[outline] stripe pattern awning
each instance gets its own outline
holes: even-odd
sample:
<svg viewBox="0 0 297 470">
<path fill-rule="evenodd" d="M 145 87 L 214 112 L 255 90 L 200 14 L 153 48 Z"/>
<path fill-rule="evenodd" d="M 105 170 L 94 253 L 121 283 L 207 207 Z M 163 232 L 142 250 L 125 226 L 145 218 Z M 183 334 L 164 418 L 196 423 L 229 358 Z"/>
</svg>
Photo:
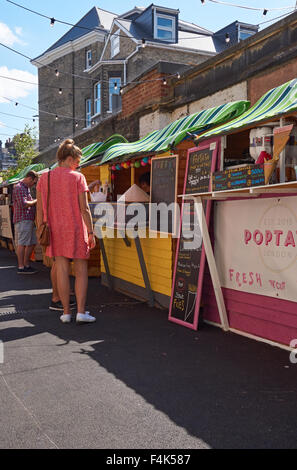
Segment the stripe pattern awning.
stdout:
<svg viewBox="0 0 297 470">
<path fill-rule="evenodd" d="M 115 134 L 111 136 L 108 139 L 103 142 L 94 143 L 90 145 L 83 148 L 82 150 L 82 154 L 81 165 L 96 157 L 97 157 L 101 154 L 102 154 L 112 146 L 116 144 L 122 143 L 126 143 L 128 142 L 126 138 L 119 134 Z"/>
<path fill-rule="evenodd" d="M 3 182 L 2 186 L 4 186 L 18 183 L 20 181 L 25 178 L 25 177 L 29 171 L 32 171 L 39 172 L 45 168 L 45 165 L 41 163 L 37 163 L 39 164 L 32 164 L 26 167 L 10 178 L 4 182 Z"/>
<path fill-rule="evenodd" d="M 134 155 L 146 153 L 164 152 L 174 147 L 187 137 L 188 132 L 191 134 L 204 131 L 214 126 L 227 121 L 242 114 L 250 107 L 250 101 L 236 101 L 198 112 L 180 119 L 168 125 L 164 129 L 152 132 L 142 139 L 132 143 L 116 144 L 109 148 L 104 154 L 100 164 L 104 164 L 114 160 L 123 160 Z"/>
<path fill-rule="evenodd" d="M 218 135 L 226 134 L 238 129 L 255 124 L 259 122 L 274 118 L 297 111 L 297 79 L 294 79 L 288 82 L 270 90 L 259 99 L 256 104 L 240 116 L 226 124 L 221 125 L 215 128 L 197 136 L 197 140 L 201 141 L 203 139 L 209 138 Z"/>
</svg>

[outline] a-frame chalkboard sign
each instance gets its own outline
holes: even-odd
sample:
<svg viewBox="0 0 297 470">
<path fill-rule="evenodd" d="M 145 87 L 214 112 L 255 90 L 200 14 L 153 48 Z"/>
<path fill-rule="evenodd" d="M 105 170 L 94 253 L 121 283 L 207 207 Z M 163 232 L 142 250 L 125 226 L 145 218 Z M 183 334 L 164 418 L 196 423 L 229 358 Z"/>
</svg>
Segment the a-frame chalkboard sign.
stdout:
<svg viewBox="0 0 297 470">
<path fill-rule="evenodd" d="M 202 236 L 195 209 L 194 200 L 188 199 L 183 199 L 181 213 L 180 235 L 177 246 L 171 298 L 169 313 L 169 320 L 195 330 L 197 330 L 200 304 L 205 263 L 205 253 L 202 241 Z M 211 190 L 211 177 L 216 168 L 217 158 L 219 154 L 221 141 L 218 137 L 204 142 L 197 147 L 188 150 L 187 162 L 185 176 L 183 194 L 188 196 L 192 194 L 207 192 Z M 211 201 L 208 201 L 205 208 L 207 225 L 209 222 L 211 207 Z"/>
</svg>

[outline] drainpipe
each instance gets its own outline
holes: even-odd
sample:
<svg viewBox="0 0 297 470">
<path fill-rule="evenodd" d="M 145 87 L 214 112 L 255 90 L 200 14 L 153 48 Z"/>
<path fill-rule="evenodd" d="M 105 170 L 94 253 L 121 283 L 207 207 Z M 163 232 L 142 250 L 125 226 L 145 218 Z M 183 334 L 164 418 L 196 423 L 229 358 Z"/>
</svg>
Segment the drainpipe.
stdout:
<svg viewBox="0 0 297 470">
<path fill-rule="evenodd" d="M 124 60 L 124 85 L 126 85 L 127 81 L 127 64 L 128 60 L 132 57 L 138 52 L 141 47 L 141 45 L 137 45 L 135 50 L 125 59 Z"/>
</svg>

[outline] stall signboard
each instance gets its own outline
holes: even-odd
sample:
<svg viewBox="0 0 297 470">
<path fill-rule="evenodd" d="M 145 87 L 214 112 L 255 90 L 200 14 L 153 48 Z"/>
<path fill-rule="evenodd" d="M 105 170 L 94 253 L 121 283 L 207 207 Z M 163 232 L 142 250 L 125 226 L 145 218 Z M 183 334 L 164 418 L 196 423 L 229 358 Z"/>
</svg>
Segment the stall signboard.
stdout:
<svg viewBox="0 0 297 470">
<path fill-rule="evenodd" d="M 257 186 L 265 184 L 264 171 L 263 167 L 261 165 L 257 165 L 247 165 L 244 167 L 232 168 L 228 168 L 222 171 L 214 172 L 212 179 L 212 191 L 229 190 L 239 188 Z"/>
<path fill-rule="evenodd" d="M 0 205 L 0 236 L 5 238 L 12 239 L 13 239 L 13 236 L 11 223 L 10 210 L 8 205 Z"/>
<path fill-rule="evenodd" d="M 150 197 L 150 203 L 154 204 L 154 211 L 150 204 L 149 229 L 156 232 L 165 233 L 176 235 L 177 229 L 177 218 L 176 207 L 177 195 L 178 155 L 170 155 L 172 156 L 160 157 L 154 157 L 151 161 L 151 174 Z M 166 217 L 166 223 L 164 223 L 164 217 L 161 224 L 161 219 L 162 211 L 155 210 L 159 206 L 163 205 L 166 210 L 165 205 L 172 208 L 172 211 L 168 211 Z"/>
<path fill-rule="evenodd" d="M 180 235 L 178 241 L 176 255 L 169 315 L 169 320 L 195 330 L 197 329 L 202 289 L 205 261 L 205 253 L 202 242 L 202 236 L 198 220 L 194 199 L 183 199 L 181 214 Z M 186 169 L 184 187 L 184 194 L 187 195 L 198 193 L 209 192 L 211 184 L 211 177 L 216 167 L 217 158 L 220 148 L 220 139 L 216 138 L 204 142 L 197 147 L 188 151 L 188 155 Z M 206 220 L 209 224 L 211 206 L 211 201 L 208 201 L 204 207 L 206 214 Z"/>
<path fill-rule="evenodd" d="M 215 212 L 215 258 L 221 283 L 223 287 L 239 291 L 283 299 L 290 301 L 297 302 L 297 206 L 297 196 L 238 201 L 224 201 L 216 203 Z"/>
<path fill-rule="evenodd" d="M 205 192 L 209 191 L 209 186 L 210 180 L 213 149 L 209 148 L 205 148 L 197 150 L 190 151 L 188 156 L 187 169 L 187 176 L 185 188 L 185 194 L 191 194 Z"/>
</svg>

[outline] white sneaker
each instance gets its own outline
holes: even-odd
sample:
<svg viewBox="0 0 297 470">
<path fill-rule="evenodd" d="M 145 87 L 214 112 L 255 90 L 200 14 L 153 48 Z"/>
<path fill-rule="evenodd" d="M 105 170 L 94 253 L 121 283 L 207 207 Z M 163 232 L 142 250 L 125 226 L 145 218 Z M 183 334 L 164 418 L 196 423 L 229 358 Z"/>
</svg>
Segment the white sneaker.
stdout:
<svg viewBox="0 0 297 470">
<path fill-rule="evenodd" d="M 77 323 L 91 323 L 96 321 L 96 318 L 90 315 L 89 312 L 85 312 L 85 314 L 79 313 L 77 313 L 76 320 Z"/>
<path fill-rule="evenodd" d="M 60 320 L 64 323 L 70 323 L 71 321 L 71 314 L 64 314 L 60 316 Z"/>
</svg>

